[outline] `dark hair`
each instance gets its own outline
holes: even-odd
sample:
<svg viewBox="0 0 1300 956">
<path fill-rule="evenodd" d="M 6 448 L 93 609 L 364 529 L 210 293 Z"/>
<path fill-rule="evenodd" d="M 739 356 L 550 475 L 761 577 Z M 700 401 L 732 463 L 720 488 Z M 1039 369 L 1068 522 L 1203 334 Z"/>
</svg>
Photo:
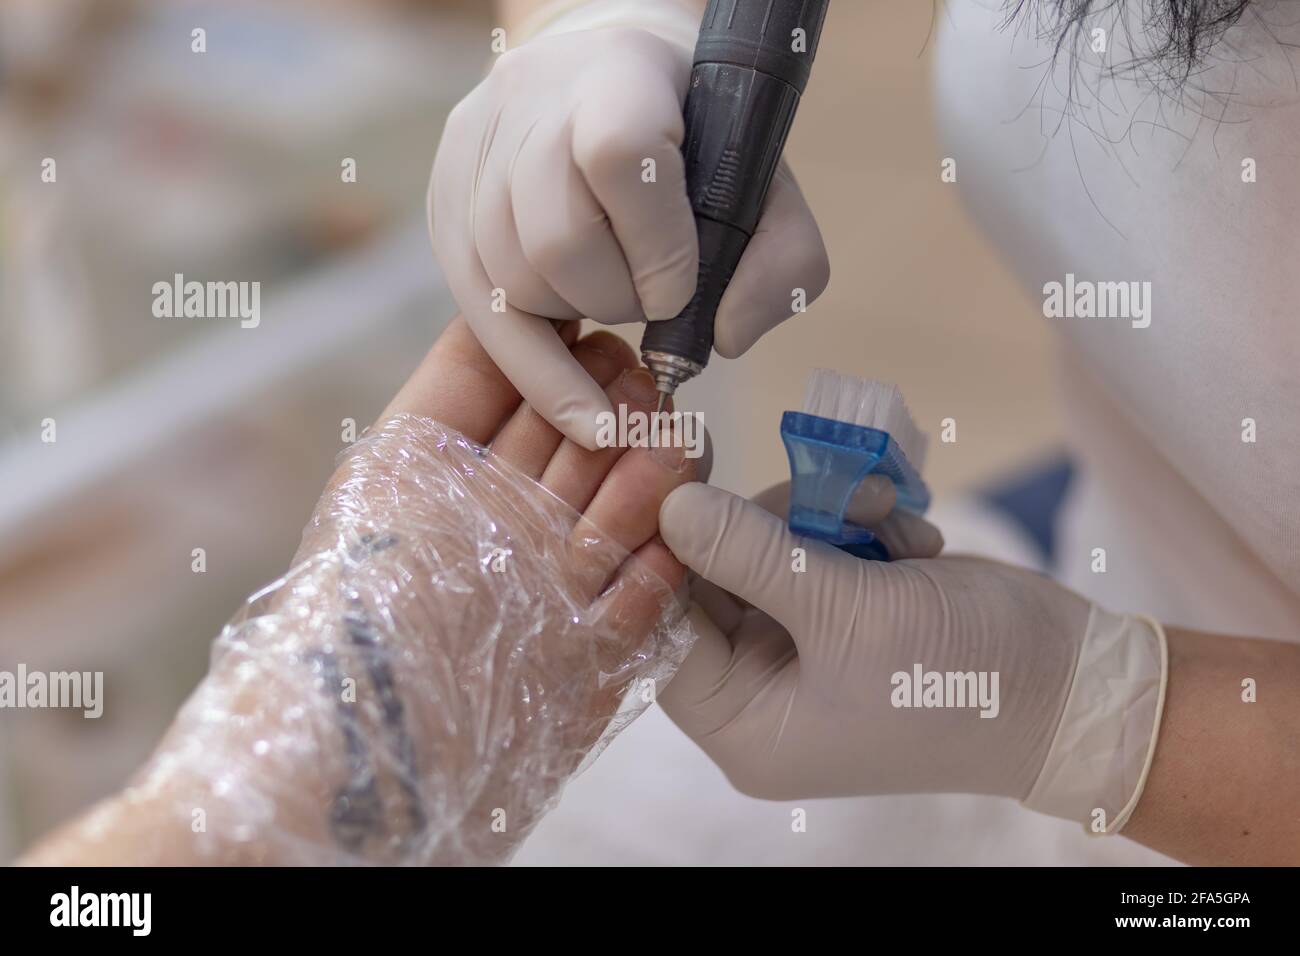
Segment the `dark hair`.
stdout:
<svg viewBox="0 0 1300 956">
<path fill-rule="evenodd" d="M 1030 25 L 1040 38 L 1055 38 L 1056 54 L 1073 53 L 1075 44 L 1086 43 L 1091 28 L 1110 15 L 1111 23 L 1127 29 L 1126 17 L 1136 3 L 1144 35 L 1136 42 L 1132 60 L 1111 67 L 1115 72 L 1141 73 L 1148 79 L 1182 85 L 1203 62 L 1212 48 L 1241 18 L 1253 0 L 1005 0 L 1007 25 Z"/>
</svg>

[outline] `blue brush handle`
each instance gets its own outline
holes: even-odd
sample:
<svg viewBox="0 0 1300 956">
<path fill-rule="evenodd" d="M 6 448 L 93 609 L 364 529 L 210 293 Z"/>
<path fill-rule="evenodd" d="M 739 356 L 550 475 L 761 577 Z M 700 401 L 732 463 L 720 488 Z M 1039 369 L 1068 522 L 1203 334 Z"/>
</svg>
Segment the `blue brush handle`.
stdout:
<svg viewBox="0 0 1300 956">
<path fill-rule="evenodd" d="M 930 504 L 930 491 L 888 432 L 789 410 L 782 416 L 781 433 L 791 467 L 791 493 L 788 523 L 792 531 L 831 543 L 854 555 L 874 560 L 889 560 L 888 551 L 872 532 L 847 520 L 845 514 L 855 490 L 868 475 L 881 474 L 889 478 L 897 492 L 897 506 L 921 514 Z"/>
</svg>

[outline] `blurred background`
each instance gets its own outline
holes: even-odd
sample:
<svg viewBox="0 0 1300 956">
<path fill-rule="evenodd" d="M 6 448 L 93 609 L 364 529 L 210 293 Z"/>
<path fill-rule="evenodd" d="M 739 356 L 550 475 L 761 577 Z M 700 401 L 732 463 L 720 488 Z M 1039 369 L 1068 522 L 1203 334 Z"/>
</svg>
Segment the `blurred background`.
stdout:
<svg viewBox="0 0 1300 956">
<path fill-rule="evenodd" d="M 79 711 L 0 711 L 0 861 L 129 778 L 205 669 L 209 643 L 245 596 L 283 572 L 335 457 L 380 411 L 455 310 L 431 255 L 423 211 L 426 181 L 446 113 L 490 65 L 491 4 L 483 0 L 256 0 L 0 0 L 0 669 L 105 671 L 104 717 L 86 721 Z M 799 406 L 806 369 L 819 365 L 898 382 L 932 441 L 928 478 L 948 498 L 1053 454 L 1058 436 L 1045 325 L 1002 264 L 964 217 L 953 185 L 942 183 L 927 80 L 932 5 L 912 0 L 833 4 L 812 84 L 793 133 L 788 157 L 824 230 L 834 273 L 828 294 L 737 362 L 715 359 L 708 374 L 683 390 L 683 404 L 701 410 L 718 447 L 714 481 L 747 494 L 782 478 L 787 468 L 777 429 L 781 410 Z M 154 318 L 152 285 L 179 272 L 188 280 L 260 281 L 262 323 Z M 934 442 L 945 417 L 958 420 L 956 444 Z M 193 28 L 206 30 L 207 53 L 190 52 Z M 342 181 L 343 160 L 356 160 L 357 182 Z M 41 180 L 45 159 L 55 159 L 56 182 Z"/>
</svg>

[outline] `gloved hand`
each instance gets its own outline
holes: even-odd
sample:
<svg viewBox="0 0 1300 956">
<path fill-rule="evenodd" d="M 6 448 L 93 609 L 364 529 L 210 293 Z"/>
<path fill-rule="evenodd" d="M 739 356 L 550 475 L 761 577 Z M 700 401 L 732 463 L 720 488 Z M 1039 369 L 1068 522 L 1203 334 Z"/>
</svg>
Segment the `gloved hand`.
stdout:
<svg viewBox="0 0 1300 956">
<path fill-rule="evenodd" d="M 567 437 L 589 449 L 596 446 L 597 414 L 611 409 L 600 388 L 579 368 L 548 319 L 621 323 L 673 318 L 683 310 L 695 290 L 698 261 L 696 227 L 685 189 L 682 112 L 701 11 L 689 2 L 597 0 L 569 12 L 551 26 L 560 33 L 541 35 L 501 56 L 486 79 L 455 108 L 446 124 L 430 183 L 429 210 L 435 251 L 457 302 L 486 351 L 530 404 Z M 825 289 L 830 269 L 817 225 L 788 169 L 780 169 L 769 193 L 765 213 L 721 304 L 715 325 L 717 352 L 735 358 L 792 313 L 793 289 L 804 289 L 809 303 Z"/>
<path fill-rule="evenodd" d="M 819 542 L 790 534 L 780 517 L 724 491 L 693 483 L 673 491 L 660 510 L 661 534 L 675 556 L 709 583 L 696 588 L 698 643 L 659 700 L 670 717 L 716 761 L 739 791 L 770 799 L 916 792 L 965 792 L 1011 796 L 1042 812 L 1077 820 L 1095 831 L 1116 832 L 1136 805 L 1154 747 L 1163 699 L 1166 651 L 1158 623 L 1110 614 L 1038 574 L 982 559 L 914 557 L 935 550 L 921 537 L 890 541 L 891 552 L 906 558 L 885 564 L 860 560 Z M 858 523 L 876 524 L 883 514 L 853 516 Z M 799 571 L 797 548 L 805 551 L 806 570 Z"/>
</svg>

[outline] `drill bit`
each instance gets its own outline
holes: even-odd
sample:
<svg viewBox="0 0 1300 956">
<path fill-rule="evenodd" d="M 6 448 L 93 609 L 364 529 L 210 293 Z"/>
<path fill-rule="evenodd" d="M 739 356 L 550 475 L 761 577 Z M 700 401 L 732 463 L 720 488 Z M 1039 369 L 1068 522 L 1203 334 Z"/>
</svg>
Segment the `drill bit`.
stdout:
<svg viewBox="0 0 1300 956">
<path fill-rule="evenodd" d="M 698 375 L 703 369 L 703 365 L 679 356 L 652 350 L 642 350 L 642 360 L 654 376 L 656 387 L 659 392 L 657 412 L 662 412 L 669 398 L 673 396 L 680 385 Z"/>
</svg>

